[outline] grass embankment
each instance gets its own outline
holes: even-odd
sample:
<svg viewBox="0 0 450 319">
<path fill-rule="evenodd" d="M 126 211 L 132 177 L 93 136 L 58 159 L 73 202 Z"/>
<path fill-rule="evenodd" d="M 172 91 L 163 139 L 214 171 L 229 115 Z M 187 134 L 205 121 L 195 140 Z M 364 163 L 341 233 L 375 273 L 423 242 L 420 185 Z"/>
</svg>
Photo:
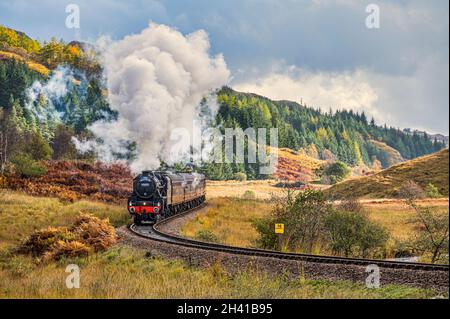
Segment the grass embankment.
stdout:
<svg viewBox="0 0 450 319">
<path fill-rule="evenodd" d="M 394 166 L 370 176 L 351 179 L 337 184 L 326 190 L 326 194 L 331 194 L 338 198 L 346 198 L 350 197 L 365 198 L 394 198 L 398 196 L 398 191 L 403 183 L 410 180 L 415 182 L 424 188 L 430 183 L 436 186 L 441 194 L 448 197 L 449 191 L 449 150 L 445 149 L 436 153 L 405 162 Z"/>
<path fill-rule="evenodd" d="M 399 286 L 384 286 L 380 289 L 368 289 L 362 284 L 299 279 L 292 280 L 282 275 L 273 277 L 256 271 L 249 271 L 231 274 L 223 270 L 219 264 L 206 268 L 191 267 L 180 261 L 173 261 L 160 258 L 147 258 L 145 251 L 136 249 L 120 244 L 105 252 L 93 254 L 88 257 L 67 259 L 50 262 L 39 262 L 36 258 L 14 254 L 12 248 L 37 229 L 49 226 L 63 226 L 72 224 L 79 212 L 89 213 L 103 218 L 108 218 L 115 226 L 127 223 L 129 219 L 124 207 L 93 202 L 80 201 L 69 204 L 50 198 L 37 198 L 5 190 L 0 196 L 0 237 L 2 244 L 0 248 L 0 298 L 430 298 L 436 295 L 433 291 Z M 80 289 L 67 289 L 65 282 L 68 275 L 65 271 L 67 264 L 77 264 L 80 268 Z M 249 210 L 253 204 L 245 207 Z"/>
<path fill-rule="evenodd" d="M 270 204 L 264 201 L 252 200 L 247 200 L 235 198 L 216 198 L 208 201 L 208 205 L 203 212 L 198 214 L 194 219 L 184 225 L 181 230 L 183 235 L 189 237 L 207 241 L 218 242 L 233 246 L 246 247 L 254 247 L 254 241 L 258 238 L 258 234 L 252 225 L 252 221 L 270 213 L 271 208 Z"/>
</svg>

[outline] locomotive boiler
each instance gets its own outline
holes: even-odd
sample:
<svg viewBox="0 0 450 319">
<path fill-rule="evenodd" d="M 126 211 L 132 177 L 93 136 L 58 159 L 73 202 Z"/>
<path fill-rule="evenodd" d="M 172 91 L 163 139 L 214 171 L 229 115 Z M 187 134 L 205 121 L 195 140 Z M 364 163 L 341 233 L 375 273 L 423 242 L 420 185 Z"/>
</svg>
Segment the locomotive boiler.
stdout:
<svg viewBox="0 0 450 319">
<path fill-rule="evenodd" d="M 128 199 L 128 211 L 133 217 L 134 223 L 138 225 L 144 223 L 154 223 L 160 219 L 175 215 L 196 207 L 202 204 L 205 200 L 205 188 L 206 184 L 204 175 L 195 173 L 174 173 L 167 171 L 144 171 L 133 179 L 133 190 Z"/>
</svg>

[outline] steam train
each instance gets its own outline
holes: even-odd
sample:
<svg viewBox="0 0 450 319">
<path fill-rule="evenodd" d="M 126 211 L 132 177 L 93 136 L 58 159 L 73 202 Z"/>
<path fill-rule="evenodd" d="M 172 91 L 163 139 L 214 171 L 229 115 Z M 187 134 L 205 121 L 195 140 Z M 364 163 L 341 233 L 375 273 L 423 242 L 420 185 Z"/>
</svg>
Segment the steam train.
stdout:
<svg viewBox="0 0 450 319">
<path fill-rule="evenodd" d="M 205 201 L 205 188 L 206 184 L 204 175 L 195 173 L 174 173 L 166 171 L 144 171 L 133 179 L 133 190 L 128 199 L 128 211 L 133 217 L 135 224 L 139 225 L 145 223 L 154 223 L 161 219 L 180 213 L 200 205 Z"/>
</svg>

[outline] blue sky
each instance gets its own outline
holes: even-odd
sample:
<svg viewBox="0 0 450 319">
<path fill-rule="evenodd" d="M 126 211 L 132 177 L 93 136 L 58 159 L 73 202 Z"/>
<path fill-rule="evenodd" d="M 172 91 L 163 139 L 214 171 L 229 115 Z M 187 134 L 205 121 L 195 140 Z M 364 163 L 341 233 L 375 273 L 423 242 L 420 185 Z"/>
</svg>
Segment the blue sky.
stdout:
<svg viewBox="0 0 450 319">
<path fill-rule="evenodd" d="M 205 1 L 140 0 L 130 1 L 107 0 L 89 1 L 24 0 L 10 1 L 0 0 L 0 23 L 24 32 L 43 41 L 53 36 L 67 40 L 79 39 L 93 41 L 103 34 L 118 39 L 132 33 L 138 33 L 148 26 L 149 21 L 166 24 L 186 34 L 203 28 L 209 35 L 212 54 L 223 53 L 232 75 L 231 85 L 237 89 L 259 93 L 277 99 L 288 99 L 302 101 L 309 105 L 326 109 L 344 107 L 362 110 L 375 117 L 378 122 L 400 127 L 410 127 L 449 134 L 449 96 L 449 4 L 447 0 L 415 1 L 313 0 L 309 1 L 291 0 L 251 0 Z M 65 28 L 66 6 L 69 2 L 80 6 L 81 29 L 77 31 Z M 366 7 L 371 2 L 380 7 L 380 29 L 368 29 L 365 25 Z"/>
</svg>

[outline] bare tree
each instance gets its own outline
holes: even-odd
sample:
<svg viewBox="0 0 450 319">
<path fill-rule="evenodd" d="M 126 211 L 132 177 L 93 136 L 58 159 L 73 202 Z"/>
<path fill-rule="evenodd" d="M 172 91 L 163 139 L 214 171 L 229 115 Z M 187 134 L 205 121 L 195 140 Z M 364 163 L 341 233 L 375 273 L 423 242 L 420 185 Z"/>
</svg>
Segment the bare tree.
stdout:
<svg viewBox="0 0 450 319">
<path fill-rule="evenodd" d="M 4 175 L 5 170 L 7 161 L 7 156 L 8 142 L 7 135 L 2 131 L 0 131 L 0 174 L 3 175 Z"/>
<path fill-rule="evenodd" d="M 11 156 L 23 143 L 20 143 L 21 133 L 19 126 L 17 122 L 16 123 L 17 119 L 11 111 L 8 112 L 1 108 L 0 109 L 0 175 L 4 175 Z"/>
<path fill-rule="evenodd" d="M 416 214 L 412 221 L 413 222 L 419 224 L 419 232 L 412 246 L 413 249 L 417 250 L 422 254 L 427 254 L 431 255 L 431 262 L 435 263 L 439 261 L 446 261 L 448 264 L 449 240 L 449 220 L 448 213 L 441 213 L 434 211 L 432 207 L 420 206 L 417 203 L 417 199 L 421 199 L 423 191 L 418 191 L 418 187 L 409 183 L 409 185 L 414 187 L 406 187 L 407 191 L 401 192 L 408 206 L 409 206 L 414 210 Z"/>
<path fill-rule="evenodd" d="M 435 263 L 439 261 L 448 261 L 449 245 L 449 219 L 448 214 L 434 212 L 431 207 L 423 207 L 419 206 L 412 200 L 408 201 L 409 206 L 415 210 L 416 214 L 414 221 L 420 225 L 420 230 L 417 236 L 413 247 L 417 249 L 422 253 L 431 255 L 431 262 Z"/>
<path fill-rule="evenodd" d="M 8 147 L 8 136 L 7 132 L 8 128 L 7 123 L 6 125 L 5 113 L 2 108 L 1 110 L 0 108 L 0 175 L 4 175 L 5 170 L 7 161 L 8 159 L 7 155 Z"/>
</svg>

